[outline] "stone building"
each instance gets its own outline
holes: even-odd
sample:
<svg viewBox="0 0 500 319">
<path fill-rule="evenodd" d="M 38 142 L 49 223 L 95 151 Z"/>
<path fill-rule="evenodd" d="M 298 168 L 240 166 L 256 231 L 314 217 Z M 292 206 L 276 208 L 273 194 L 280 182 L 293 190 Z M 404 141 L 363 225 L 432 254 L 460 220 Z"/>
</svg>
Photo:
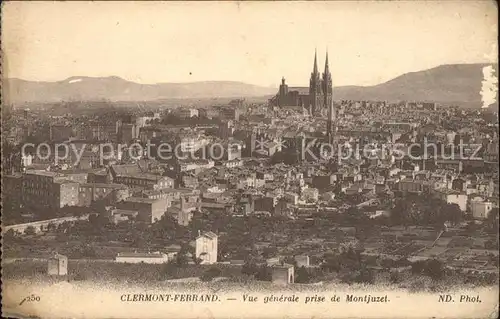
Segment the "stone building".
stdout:
<svg viewBox="0 0 500 319">
<path fill-rule="evenodd" d="M 55 254 L 55 255 L 48 259 L 48 272 L 47 270 L 48 275 L 59 276 L 63 276 L 68 274 L 68 259 L 66 256 L 59 254 Z"/>
</svg>

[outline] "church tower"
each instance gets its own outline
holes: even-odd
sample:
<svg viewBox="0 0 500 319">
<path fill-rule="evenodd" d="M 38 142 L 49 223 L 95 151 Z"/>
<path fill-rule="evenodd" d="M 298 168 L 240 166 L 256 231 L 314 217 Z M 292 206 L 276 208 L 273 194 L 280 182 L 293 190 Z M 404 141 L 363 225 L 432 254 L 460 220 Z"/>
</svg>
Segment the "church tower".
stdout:
<svg viewBox="0 0 500 319">
<path fill-rule="evenodd" d="M 334 127 L 333 123 L 334 121 L 335 112 L 333 100 L 333 89 L 331 73 L 330 74 L 328 59 L 328 50 L 326 54 L 325 66 L 323 76 L 323 90 L 324 106 L 327 110 L 327 134 L 330 144 L 333 141 Z"/>
<path fill-rule="evenodd" d="M 309 96 L 311 107 L 311 112 L 314 114 L 319 111 L 323 102 L 322 99 L 322 85 L 320 75 L 318 71 L 317 60 L 317 55 L 315 50 L 313 70 L 312 74 L 311 72 L 309 91 Z"/>
<path fill-rule="evenodd" d="M 332 79 L 331 74 L 329 69 L 328 54 L 328 50 L 326 53 L 325 67 L 322 79 L 322 90 L 324 97 L 324 107 L 327 108 L 331 105 L 331 102 L 333 98 L 333 90 Z"/>
</svg>

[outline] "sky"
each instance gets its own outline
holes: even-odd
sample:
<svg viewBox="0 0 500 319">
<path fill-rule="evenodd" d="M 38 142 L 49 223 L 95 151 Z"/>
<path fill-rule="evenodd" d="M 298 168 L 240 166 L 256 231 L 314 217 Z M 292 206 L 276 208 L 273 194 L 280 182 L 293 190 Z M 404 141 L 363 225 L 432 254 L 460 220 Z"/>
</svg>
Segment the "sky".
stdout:
<svg viewBox="0 0 500 319">
<path fill-rule="evenodd" d="M 196 2 L 11 2 L 2 4 L 2 48 L 4 53 L 3 76 L 40 81 L 58 81 L 73 76 L 117 76 L 140 83 L 185 82 L 217 80 L 238 81 L 265 86 L 278 86 L 283 75 L 290 86 L 307 86 L 312 68 L 315 48 L 317 49 L 319 66 L 322 71 L 327 49 L 334 85 L 373 85 L 381 83 L 407 72 L 419 71 L 443 64 L 497 62 L 497 11 L 495 1 L 376 1 L 356 2 L 352 1 L 314 2 Z"/>
</svg>

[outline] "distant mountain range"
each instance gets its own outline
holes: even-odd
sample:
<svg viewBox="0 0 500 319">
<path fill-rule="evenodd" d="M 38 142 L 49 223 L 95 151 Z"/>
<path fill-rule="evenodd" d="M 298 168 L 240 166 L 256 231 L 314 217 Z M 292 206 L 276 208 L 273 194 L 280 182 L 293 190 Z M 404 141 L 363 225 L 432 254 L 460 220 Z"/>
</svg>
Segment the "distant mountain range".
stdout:
<svg viewBox="0 0 500 319">
<path fill-rule="evenodd" d="M 125 80 L 117 76 L 105 77 L 95 77 L 75 76 L 62 81 L 52 82 L 42 82 L 28 81 L 14 78 L 5 80 L 5 86 L 2 93 L 5 93 L 7 103 L 38 102 L 42 103 L 64 101 L 93 101 L 98 100 L 121 101 L 146 101 L 166 99 L 201 98 L 216 98 L 262 96 L 274 94 L 276 90 L 272 88 L 267 88 L 240 82 L 220 81 L 214 81 L 183 83 L 173 83 L 141 84 Z"/>
<path fill-rule="evenodd" d="M 356 100 L 418 101 L 431 101 L 468 107 L 481 107 L 482 103 L 480 94 L 482 86 L 483 77 L 483 67 L 492 66 L 495 71 L 495 76 L 498 76 L 498 64 L 451 64 L 449 65 L 443 65 L 430 69 L 422 71 L 407 73 L 381 84 L 367 87 L 353 86 L 349 86 L 334 88 L 334 93 L 337 99 Z M 498 91 L 497 93 L 497 106 L 498 104 Z"/>
<path fill-rule="evenodd" d="M 3 84 L 2 92 L 4 103 L 18 104 L 28 102 L 34 102 L 43 103 L 65 101 L 93 101 L 98 100 L 121 101 L 149 101 L 166 99 L 201 98 L 214 98 L 271 96 L 277 93 L 277 89 L 253 85 L 240 82 L 220 81 L 214 81 L 183 83 L 140 84 L 117 77 L 93 77 L 75 76 L 62 81 L 52 82 L 42 82 L 28 81 L 14 78 L 6 79 Z M 423 71 L 407 73 L 387 82 L 373 86 L 348 86 L 334 87 L 335 99 L 359 100 L 416 101 L 432 101 L 455 104 L 470 107 L 478 107 L 482 105 L 480 93 L 483 79 L 483 68 L 492 64 L 454 64 L 441 66 Z M 492 65 L 498 75 L 498 64 Z"/>
</svg>

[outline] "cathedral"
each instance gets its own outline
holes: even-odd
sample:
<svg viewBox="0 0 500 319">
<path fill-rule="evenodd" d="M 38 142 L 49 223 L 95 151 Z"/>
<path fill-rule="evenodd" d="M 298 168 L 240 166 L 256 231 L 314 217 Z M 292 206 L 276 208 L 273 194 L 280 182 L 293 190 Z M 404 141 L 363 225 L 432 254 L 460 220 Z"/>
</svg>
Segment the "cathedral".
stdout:
<svg viewBox="0 0 500 319">
<path fill-rule="evenodd" d="M 278 93 L 270 100 L 271 105 L 282 107 L 302 107 L 308 111 L 312 115 L 320 114 L 324 110 L 328 110 L 332 104 L 333 92 L 332 79 L 328 62 L 328 52 L 326 56 L 324 71 L 322 74 L 318 71 L 317 56 L 315 51 L 313 69 L 309 83 L 309 87 L 288 87 L 283 77 Z"/>
</svg>

